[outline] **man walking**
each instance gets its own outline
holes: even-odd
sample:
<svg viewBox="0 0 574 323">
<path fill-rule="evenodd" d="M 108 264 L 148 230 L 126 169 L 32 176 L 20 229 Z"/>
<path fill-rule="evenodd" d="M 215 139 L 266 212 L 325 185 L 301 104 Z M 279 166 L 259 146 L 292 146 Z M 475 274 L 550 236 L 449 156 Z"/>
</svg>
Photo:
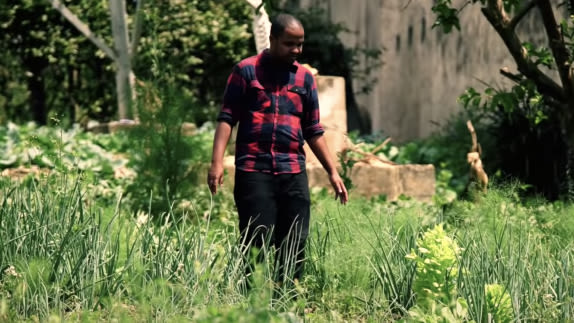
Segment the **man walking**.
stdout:
<svg viewBox="0 0 574 323">
<path fill-rule="evenodd" d="M 327 172 L 336 197 L 344 205 L 348 199 L 348 193 L 332 159 L 323 135 L 324 131 L 319 122 L 319 107 L 316 83 L 313 75 L 296 61 L 302 52 L 304 37 L 304 29 L 300 21 L 291 15 L 281 14 L 272 19 L 270 47 L 258 55 L 244 59 L 235 66 L 228 80 L 214 138 L 212 161 L 208 176 L 208 185 L 213 194 L 223 182 L 223 162 L 224 152 L 234 126 L 239 123 L 236 144 L 234 197 L 239 217 L 239 226 L 244 244 L 259 247 L 263 246 L 269 235 L 278 252 L 276 269 L 283 280 L 287 277 L 300 279 L 302 273 L 305 243 L 309 231 L 310 199 L 303 146 L 306 141 Z"/>
</svg>

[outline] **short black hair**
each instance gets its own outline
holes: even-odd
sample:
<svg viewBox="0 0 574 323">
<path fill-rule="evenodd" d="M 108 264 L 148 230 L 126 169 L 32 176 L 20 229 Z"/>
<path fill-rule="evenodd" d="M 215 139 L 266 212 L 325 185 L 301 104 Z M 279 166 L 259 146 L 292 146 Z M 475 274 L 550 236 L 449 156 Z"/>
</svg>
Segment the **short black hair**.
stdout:
<svg viewBox="0 0 574 323">
<path fill-rule="evenodd" d="M 299 26 L 303 27 L 302 23 L 298 19 L 292 15 L 284 13 L 282 13 L 275 16 L 271 21 L 271 32 L 270 32 L 272 36 L 277 37 L 281 36 L 285 30 L 288 26 L 294 23 L 299 25 Z"/>
</svg>

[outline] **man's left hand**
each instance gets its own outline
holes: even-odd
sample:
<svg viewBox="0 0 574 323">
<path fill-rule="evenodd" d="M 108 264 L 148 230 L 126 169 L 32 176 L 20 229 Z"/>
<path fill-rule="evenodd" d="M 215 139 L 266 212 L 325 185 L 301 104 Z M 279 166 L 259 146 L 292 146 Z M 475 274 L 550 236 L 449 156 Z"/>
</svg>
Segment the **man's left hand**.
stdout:
<svg viewBox="0 0 574 323">
<path fill-rule="evenodd" d="M 330 181 L 332 186 L 335 191 L 335 199 L 339 199 L 341 203 L 341 204 L 345 205 L 348 201 L 348 193 L 343 181 L 337 172 L 334 172 L 333 174 L 329 176 Z"/>
</svg>

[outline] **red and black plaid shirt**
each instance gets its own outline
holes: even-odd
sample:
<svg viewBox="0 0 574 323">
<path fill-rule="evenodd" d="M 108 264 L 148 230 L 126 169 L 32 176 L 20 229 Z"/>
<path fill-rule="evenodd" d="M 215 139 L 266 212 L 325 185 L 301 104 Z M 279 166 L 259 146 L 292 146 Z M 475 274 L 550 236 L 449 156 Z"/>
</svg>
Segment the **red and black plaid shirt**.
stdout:
<svg viewBox="0 0 574 323">
<path fill-rule="evenodd" d="M 258 171 L 276 174 L 289 173 L 299 173 L 305 169 L 304 141 L 314 136 L 323 134 L 324 130 L 319 122 L 319 109 L 317 89 L 313 74 L 296 62 L 292 65 L 281 67 L 273 63 L 267 50 L 260 54 L 243 60 L 235 66 L 228 80 L 224 96 L 222 109 L 217 120 L 226 122 L 233 126 L 239 121 L 236 143 L 235 165 L 237 169 L 250 172 Z"/>
</svg>

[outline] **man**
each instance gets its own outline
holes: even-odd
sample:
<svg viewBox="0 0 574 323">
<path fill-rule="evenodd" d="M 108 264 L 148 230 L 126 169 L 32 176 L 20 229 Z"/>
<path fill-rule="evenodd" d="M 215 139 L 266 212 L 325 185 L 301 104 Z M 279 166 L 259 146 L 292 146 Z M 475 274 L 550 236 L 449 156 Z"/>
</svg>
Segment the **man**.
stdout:
<svg viewBox="0 0 574 323">
<path fill-rule="evenodd" d="M 301 278 L 305 243 L 309 231 L 310 199 L 303 146 L 306 141 L 327 172 L 336 197 L 344 205 L 348 199 L 348 193 L 332 159 L 323 135 L 324 131 L 319 122 L 319 106 L 315 80 L 311 73 L 295 60 L 301 55 L 304 38 L 304 30 L 301 22 L 291 15 L 281 14 L 272 19 L 270 47 L 258 55 L 243 60 L 235 66 L 228 80 L 214 138 L 212 162 L 208 175 L 208 184 L 211 192 L 215 194 L 219 185 L 223 184 L 223 156 L 233 127 L 239 122 L 236 144 L 235 164 L 236 168 L 234 194 L 243 244 L 262 247 L 270 234 L 277 251 L 277 272 L 283 279 L 288 276 L 297 279 Z"/>
</svg>

